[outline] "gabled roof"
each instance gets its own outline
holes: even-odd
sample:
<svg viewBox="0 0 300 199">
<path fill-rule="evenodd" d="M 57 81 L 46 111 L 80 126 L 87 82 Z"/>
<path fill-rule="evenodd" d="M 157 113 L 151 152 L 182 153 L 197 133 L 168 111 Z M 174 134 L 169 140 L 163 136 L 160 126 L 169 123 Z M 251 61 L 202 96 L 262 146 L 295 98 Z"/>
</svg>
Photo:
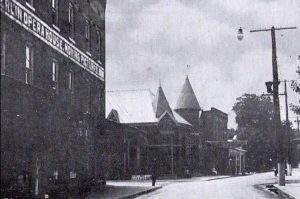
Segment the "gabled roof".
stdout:
<svg viewBox="0 0 300 199">
<path fill-rule="evenodd" d="M 148 123 L 157 122 L 157 118 L 156 118 L 153 110 L 152 103 L 154 95 L 150 90 L 123 90 L 119 91 L 106 91 L 106 117 L 108 116 L 109 112 L 113 109 L 117 110 L 119 117 L 120 123 Z"/>
<path fill-rule="evenodd" d="M 108 120 L 113 121 L 119 123 L 120 123 L 118 112 L 114 109 L 112 109 L 108 115 L 107 118 Z"/>
<path fill-rule="evenodd" d="M 161 106 L 154 106 L 155 96 L 148 88 L 143 90 L 133 90 L 111 91 L 106 91 L 106 118 L 110 114 L 111 110 L 115 109 L 118 113 L 120 123 L 124 123 L 128 124 L 133 123 L 158 123 L 160 117 L 156 117 L 156 111 L 153 109 Z M 191 126 L 192 125 L 185 120 L 174 111 L 171 110 L 170 106 L 166 106 L 168 110 L 163 112 L 160 116 L 166 115 L 165 112 L 166 112 L 176 120 L 179 124 L 183 124 Z M 158 101 L 163 100 L 158 97 Z M 158 109 L 164 109 L 163 107 Z"/>
<path fill-rule="evenodd" d="M 176 125 L 178 123 L 174 116 L 170 113 L 167 111 L 166 111 L 158 118 L 158 122 L 160 122 L 164 119 L 163 118 L 169 117 Z"/>
<path fill-rule="evenodd" d="M 183 109 L 190 109 L 201 110 L 199 103 L 196 97 L 189 80 L 187 76 L 181 91 L 180 95 L 178 99 L 174 110 Z"/>
<path fill-rule="evenodd" d="M 152 103 L 155 114 L 155 115 L 158 119 L 164 112 L 168 112 L 168 113 L 172 114 L 172 111 L 164 93 L 161 86 L 159 86 L 158 90 L 154 98 L 153 103 Z"/>
</svg>

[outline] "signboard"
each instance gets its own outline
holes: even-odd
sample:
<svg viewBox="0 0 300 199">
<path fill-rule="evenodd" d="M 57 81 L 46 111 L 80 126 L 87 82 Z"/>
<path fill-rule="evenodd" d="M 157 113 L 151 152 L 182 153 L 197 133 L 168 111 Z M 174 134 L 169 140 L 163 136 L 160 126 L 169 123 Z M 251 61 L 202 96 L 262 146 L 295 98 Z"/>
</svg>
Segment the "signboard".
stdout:
<svg viewBox="0 0 300 199">
<path fill-rule="evenodd" d="M 138 180 L 136 181 L 143 180 L 150 180 L 151 179 L 151 175 L 132 175 L 131 178 L 131 180 Z"/>
<path fill-rule="evenodd" d="M 102 66 L 101 66 L 87 55 L 81 51 L 71 43 L 63 37 L 57 33 L 57 32 L 24 6 L 18 2 L 14 0 L 0 0 L 1 11 L 12 20 L 14 21 L 33 34 L 47 44 L 65 56 L 70 59 L 78 65 L 104 82 L 104 70 Z"/>
</svg>

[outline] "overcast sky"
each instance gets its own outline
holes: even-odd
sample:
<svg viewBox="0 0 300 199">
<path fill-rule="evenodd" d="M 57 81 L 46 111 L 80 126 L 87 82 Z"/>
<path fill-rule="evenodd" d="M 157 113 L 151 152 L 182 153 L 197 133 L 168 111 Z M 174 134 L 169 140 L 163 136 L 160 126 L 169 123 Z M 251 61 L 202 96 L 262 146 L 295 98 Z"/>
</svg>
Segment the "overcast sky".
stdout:
<svg viewBox="0 0 300 199">
<path fill-rule="evenodd" d="M 174 107 L 185 78 L 188 73 L 192 85 L 201 107 L 205 110 L 215 107 L 229 114 L 229 127 L 236 127 L 234 116 L 232 109 L 237 97 L 245 93 L 261 94 L 266 91 L 265 82 L 272 81 L 271 40 L 271 32 L 249 33 L 251 29 L 269 28 L 273 25 L 279 27 L 298 26 L 297 30 L 276 31 L 277 47 L 277 53 L 280 79 L 297 79 L 296 70 L 300 63 L 298 59 L 300 52 L 300 0 L 181 0 L 108 0 L 106 14 L 106 90 L 142 89 L 149 88 L 156 94 L 160 75 L 163 88 L 171 106 Z M 298 103 L 300 96 L 288 89 L 289 102 Z M 242 41 L 237 41 L 237 31 L 239 27 L 243 28 L 245 34 Z M 285 120 L 284 97 L 282 96 L 280 101 L 282 109 L 281 118 Z M 283 84 L 280 84 L 280 91 L 283 92 Z M 190 70 L 185 66 L 190 65 Z M 291 117 L 296 116 L 290 113 Z"/>
</svg>

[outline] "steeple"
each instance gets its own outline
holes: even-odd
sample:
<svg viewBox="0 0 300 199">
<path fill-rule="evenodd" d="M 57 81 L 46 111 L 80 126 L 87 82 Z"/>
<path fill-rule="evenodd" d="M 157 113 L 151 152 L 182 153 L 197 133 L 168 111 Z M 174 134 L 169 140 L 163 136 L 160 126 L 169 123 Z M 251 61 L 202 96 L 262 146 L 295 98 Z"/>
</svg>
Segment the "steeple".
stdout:
<svg viewBox="0 0 300 199">
<path fill-rule="evenodd" d="M 171 109 L 168 101 L 167 100 L 163 90 L 161 86 L 161 84 L 159 84 L 159 87 L 157 92 L 152 103 L 155 114 L 155 115 L 157 118 L 161 116 L 165 111 L 170 112 L 168 113 L 172 114 L 172 110 Z"/>
<path fill-rule="evenodd" d="M 183 86 L 179 97 L 176 104 L 175 109 L 175 110 L 184 109 L 191 109 L 200 111 L 201 109 L 198 101 L 193 90 L 189 80 L 188 76 L 187 76 Z"/>
<path fill-rule="evenodd" d="M 189 80 L 187 76 L 181 91 L 180 95 L 178 99 L 174 110 L 182 117 L 191 124 L 195 127 L 198 127 L 199 125 L 199 112 L 201 109 L 196 97 Z"/>
</svg>

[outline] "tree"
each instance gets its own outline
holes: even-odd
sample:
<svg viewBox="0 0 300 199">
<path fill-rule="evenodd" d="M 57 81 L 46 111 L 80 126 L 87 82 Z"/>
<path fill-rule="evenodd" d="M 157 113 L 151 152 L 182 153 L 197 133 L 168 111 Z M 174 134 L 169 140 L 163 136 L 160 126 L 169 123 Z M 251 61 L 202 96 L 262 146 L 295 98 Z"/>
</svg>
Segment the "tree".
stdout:
<svg viewBox="0 0 300 199">
<path fill-rule="evenodd" d="M 296 93 L 300 94 L 300 81 L 299 83 L 300 75 L 300 67 L 299 66 L 297 70 L 296 71 L 296 72 L 298 75 L 298 81 L 294 81 L 291 83 L 291 87 Z M 299 105 L 291 104 L 290 105 L 290 106 L 293 112 L 299 115 L 300 113 L 300 107 Z M 299 102 L 300 104 L 300 99 Z"/>
<path fill-rule="evenodd" d="M 237 131 L 240 137 L 240 139 L 249 141 L 245 148 L 246 148 L 247 152 L 247 166 L 249 170 L 262 171 L 267 169 L 274 165 L 275 165 L 276 154 L 275 145 L 276 141 L 273 129 L 272 130 L 273 122 L 273 105 L 271 101 L 270 97 L 261 97 L 254 94 L 245 94 L 237 99 L 237 101 L 233 107 L 233 110 L 236 114 L 236 121 L 238 125 Z"/>
</svg>

